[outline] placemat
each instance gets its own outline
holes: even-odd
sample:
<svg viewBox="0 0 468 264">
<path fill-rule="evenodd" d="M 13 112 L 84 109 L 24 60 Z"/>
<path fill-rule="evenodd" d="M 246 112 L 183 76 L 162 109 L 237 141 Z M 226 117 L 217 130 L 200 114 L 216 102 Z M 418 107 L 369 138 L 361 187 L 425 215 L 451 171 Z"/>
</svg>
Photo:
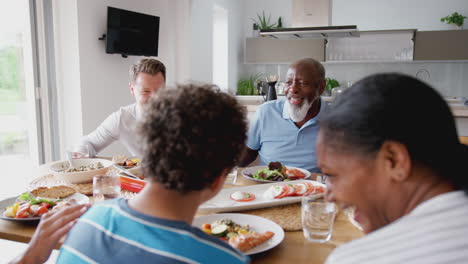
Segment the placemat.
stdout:
<svg viewBox="0 0 468 264">
<path fill-rule="evenodd" d="M 272 207 L 245 211 L 240 212 L 238 213 L 242 213 L 254 215 L 266 218 L 276 223 L 282 227 L 286 231 L 298 231 L 302 230 L 301 215 L 301 204 L 299 203 L 292 204 Z"/>
</svg>

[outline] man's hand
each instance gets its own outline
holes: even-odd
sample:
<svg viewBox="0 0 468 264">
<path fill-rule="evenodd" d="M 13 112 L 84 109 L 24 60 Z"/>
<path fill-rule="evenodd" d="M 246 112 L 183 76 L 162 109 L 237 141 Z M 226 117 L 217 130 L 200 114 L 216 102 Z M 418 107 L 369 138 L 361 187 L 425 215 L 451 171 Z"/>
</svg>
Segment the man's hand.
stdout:
<svg viewBox="0 0 468 264">
<path fill-rule="evenodd" d="M 79 205 L 68 207 L 58 211 L 52 211 L 43 215 L 39 224 L 32 238 L 26 251 L 20 256 L 11 262 L 9 263 L 26 264 L 31 264 L 44 263 L 49 257 L 52 251 L 60 240 L 73 226 L 76 222 L 78 217 L 84 214 L 90 206 L 88 203 L 84 205 Z"/>
</svg>

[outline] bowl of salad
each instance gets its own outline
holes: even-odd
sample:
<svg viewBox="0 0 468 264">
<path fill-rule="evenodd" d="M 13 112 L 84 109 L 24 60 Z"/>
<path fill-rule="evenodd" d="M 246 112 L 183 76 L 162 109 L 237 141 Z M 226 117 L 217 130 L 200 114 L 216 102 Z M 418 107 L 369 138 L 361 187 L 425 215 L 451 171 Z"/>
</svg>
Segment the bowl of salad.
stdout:
<svg viewBox="0 0 468 264">
<path fill-rule="evenodd" d="M 287 181 L 307 179 L 307 178 L 311 177 L 311 173 L 305 169 L 288 166 L 284 166 L 281 162 L 271 162 L 266 166 L 256 166 L 245 168 L 241 173 L 243 177 L 253 181 L 262 182 L 274 182 Z"/>
</svg>

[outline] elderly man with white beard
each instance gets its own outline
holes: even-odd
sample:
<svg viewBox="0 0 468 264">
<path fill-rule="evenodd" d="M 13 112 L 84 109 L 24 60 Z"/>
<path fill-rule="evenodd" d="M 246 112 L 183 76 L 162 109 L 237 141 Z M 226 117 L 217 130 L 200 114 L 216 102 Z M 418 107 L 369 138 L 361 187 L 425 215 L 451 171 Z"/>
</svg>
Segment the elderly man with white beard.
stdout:
<svg viewBox="0 0 468 264">
<path fill-rule="evenodd" d="M 315 143 L 319 128 L 317 120 L 319 115 L 326 110 L 326 103 L 321 101 L 320 96 L 325 88 L 325 70 L 321 63 L 311 58 L 306 58 L 295 62 L 288 68 L 286 84 L 286 98 L 267 102 L 258 107 L 255 118 L 250 125 L 248 134 L 247 147 L 239 166 L 247 166 L 259 156 L 259 164 L 264 165 L 270 162 L 278 161 L 287 166 L 302 168 L 312 172 L 319 172 L 316 162 L 316 156 Z"/>
</svg>

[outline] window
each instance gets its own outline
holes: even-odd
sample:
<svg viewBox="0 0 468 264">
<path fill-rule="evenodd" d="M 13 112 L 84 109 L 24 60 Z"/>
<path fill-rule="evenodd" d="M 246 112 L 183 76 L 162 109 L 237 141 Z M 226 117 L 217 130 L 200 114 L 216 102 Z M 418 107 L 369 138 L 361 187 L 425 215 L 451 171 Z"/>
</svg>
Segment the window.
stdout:
<svg viewBox="0 0 468 264">
<path fill-rule="evenodd" d="M 40 129 L 41 125 L 38 106 L 35 89 L 36 85 L 34 61 L 33 42 L 32 20 L 30 11 L 35 9 L 31 5 L 33 1 L 23 0 L 2 2 L 0 6 L 0 168 L 2 168 L 0 190 L 1 198 L 16 195 L 20 192 L 24 191 L 42 157 L 42 148 L 40 142 Z"/>
</svg>

